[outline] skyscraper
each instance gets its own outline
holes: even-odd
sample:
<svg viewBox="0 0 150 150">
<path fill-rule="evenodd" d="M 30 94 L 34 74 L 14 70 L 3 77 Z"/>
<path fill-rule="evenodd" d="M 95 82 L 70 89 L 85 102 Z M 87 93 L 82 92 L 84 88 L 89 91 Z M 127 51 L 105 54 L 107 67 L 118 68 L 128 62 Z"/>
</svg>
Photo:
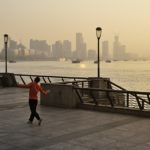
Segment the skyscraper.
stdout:
<svg viewBox="0 0 150 150">
<path fill-rule="evenodd" d="M 115 36 L 115 39 L 113 45 L 113 59 L 116 60 L 125 60 L 126 58 L 126 46 L 121 44 L 119 41 L 119 37 L 117 36 Z"/>
<path fill-rule="evenodd" d="M 96 50 L 89 49 L 88 52 L 88 59 L 91 60 L 95 60 L 97 55 L 96 54 Z"/>
<path fill-rule="evenodd" d="M 63 55 L 63 46 L 61 41 L 56 41 L 52 46 L 52 57 L 58 59 L 65 57 Z"/>
<path fill-rule="evenodd" d="M 109 56 L 109 48 L 108 41 L 103 41 L 102 44 L 102 60 L 106 60 L 110 59 Z"/>
<path fill-rule="evenodd" d="M 63 43 L 63 52 L 64 58 L 71 58 L 72 54 L 71 42 L 68 40 L 64 40 Z"/>
<path fill-rule="evenodd" d="M 120 46 L 119 37 L 117 36 L 114 37 L 113 50 L 113 59 L 115 60 L 119 60 L 119 52 Z"/>
<path fill-rule="evenodd" d="M 85 59 L 87 56 L 87 51 L 86 44 L 83 39 L 82 33 L 76 33 L 76 50 L 77 58 L 81 59 Z"/>
<path fill-rule="evenodd" d="M 46 40 L 35 40 L 31 39 L 30 42 L 30 49 L 35 50 L 35 55 L 39 55 L 39 56 L 43 55 L 47 56 L 50 52 L 50 46 L 48 45 Z"/>
</svg>

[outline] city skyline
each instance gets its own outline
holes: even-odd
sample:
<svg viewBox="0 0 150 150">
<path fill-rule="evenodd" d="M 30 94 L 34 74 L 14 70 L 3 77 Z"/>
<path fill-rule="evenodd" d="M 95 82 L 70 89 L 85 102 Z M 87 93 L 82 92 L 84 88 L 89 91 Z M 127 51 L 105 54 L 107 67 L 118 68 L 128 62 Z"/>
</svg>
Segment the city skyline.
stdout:
<svg viewBox="0 0 150 150">
<path fill-rule="evenodd" d="M 126 45 L 129 52 L 131 52 L 146 56 L 150 55 L 150 46 L 149 42 L 150 36 L 149 30 L 150 22 L 150 9 L 149 11 L 150 1 L 148 0 L 128 0 L 124 1 L 116 0 L 81 0 L 83 1 L 75 0 L 62 0 L 64 1 L 56 0 L 32 0 L 28 1 L 22 0 L 15 0 L 11 1 L 7 0 L 0 0 L 0 18 L 1 22 L 0 35 L 0 50 L 3 46 L 3 35 L 6 33 L 10 35 L 13 39 L 17 39 L 26 45 L 29 45 L 28 40 L 30 37 L 41 40 L 43 39 L 47 39 L 49 43 L 53 43 L 58 39 L 62 40 L 69 39 L 72 43 L 75 48 L 74 33 L 78 32 L 82 32 L 85 38 L 85 40 L 89 49 L 97 49 L 97 41 L 95 33 L 96 26 L 102 27 L 102 35 L 101 40 L 108 40 L 111 44 L 112 47 L 113 39 L 114 35 L 118 35 Z"/>
<path fill-rule="evenodd" d="M 76 33 L 76 38 L 75 42 L 76 44 L 76 49 L 72 48 L 72 42 L 69 40 L 64 40 L 62 41 L 58 40 L 53 43 L 49 44 L 48 45 L 47 40 L 30 39 L 29 46 L 29 47 L 24 46 L 24 44 L 16 41 L 13 38 L 12 40 L 9 36 L 8 47 L 8 52 L 9 59 L 22 59 L 26 60 L 26 59 L 30 60 L 41 59 L 47 58 L 46 59 L 50 58 L 50 60 L 58 60 L 62 58 L 69 59 L 91 60 L 96 60 L 97 58 L 97 50 L 91 49 L 89 49 L 82 33 Z M 114 36 L 113 48 L 110 48 L 110 44 L 108 40 L 102 41 L 100 48 L 101 49 L 100 54 L 101 60 L 134 60 L 139 59 L 138 55 L 133 53 L 129 53 L 126 49 L 126 45 L 121 43 L 119 36 Z M 2 60 L 4 57 L 5 49 L 4 48 L 0 54 Z"/>
<path fill-rule="evenodd" d="M 36 40 L 39 41 L 37 40 L 42 41 L 46 41 L 48 45 L 52 46 L 54 42 L 55 43 L 56 42 L 58 41 L 63 42 L 61 41 L 69 40 L 73 46 L 72 47 L 72 51 L 76 51 L 76 41 L 75 43 L 76 39 L 75 35 L 74 33 L 74 37 L 72 42 L 70 39 L 56 39 L 56 41 L 53 41 L 53 43 L 51 43 L 46 39 L 40 39 L 34 38 L 36 39 L 32 38 L 26 40 L 28 41 L 24 41 L 24 43 L 21 41 L 23 40 L 13 39 L 9 36 L 11 35 L 8 35 L 10 39 L 14 40 L 15 41 L 19 44 L 20 43 L 24 45 L 27 49 L 30 49 L 30 40 L 32 40 L 32 39 L 36 41 Z M 118 36 L 120 40 L 119 34 L 115 34 L 113 37 L 112 41 L 111 42 L 106 39 L 100 40 L 100 53 L 104 53 L 102 51 L 102 46 L 103 42 L 107 41 L 109 44 L 109 53 L 110 57 L 113 57 L 113 48 L 114 44 L 113 46 L 114 41 L 114 37 Z M 97 52 L 97 46 L 97 42 L 96 45 L 95 46 L 96 48 L 89 47 L 87 47 L 88 50 L 92 50 L 91 49 Z M 139 54 L 135 52 L 135 53 L 133 51 L 129 52 L 131 51 L 128 51 L 128 48 L 126 44 L 121 46 L 125 46 L 127 50 L 127 53 L 128 52 L 138 55 Z M 82 33 L 83 32 L 75 32 L 77 33 L 75 34 L 80 33 L 83 35 L 84 39 L 85 43 L 86 43 L 87 46 L 88 44 L 86 40 L 85 42 L 85 38 L 86 39 Z M 141 57 L 146 58 L 150 58 L 150 55 L 146 57 L 147 56 L 143 55 L 139 57 L 143 58 Z M 0 48 L 0 52 L 1 52 L 4 46 L 4 43 L 3 43 Z M 9 40 L 8 43 L 9 45 Z M 95 40 L 97 41 L 97 39 Z"/>
</svg>

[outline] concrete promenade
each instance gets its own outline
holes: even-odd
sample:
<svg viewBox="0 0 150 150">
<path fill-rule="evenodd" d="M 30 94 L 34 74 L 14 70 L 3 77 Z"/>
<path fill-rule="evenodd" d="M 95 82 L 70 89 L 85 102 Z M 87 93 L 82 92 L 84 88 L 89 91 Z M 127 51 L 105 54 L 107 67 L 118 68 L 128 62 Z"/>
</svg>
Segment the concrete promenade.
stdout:
<svg viewBox="0 0 150 150">
<path fill-rule="evenodd" d="M 67 109 L 51 107 L 47 107 L 38 105 L 38 111 L 43 119 L 42 125 L 38 127 L 36 119 L 32 125 L 26 124 L 30 113 L 28 106 L 28 90 L 24 89 L 14 88 L 1 88 L 0 91 L 0 150 L 150 150 L 150 119 L 118 114 L 105 113 L 87 110 L 75 109 Z"/>
</svg>

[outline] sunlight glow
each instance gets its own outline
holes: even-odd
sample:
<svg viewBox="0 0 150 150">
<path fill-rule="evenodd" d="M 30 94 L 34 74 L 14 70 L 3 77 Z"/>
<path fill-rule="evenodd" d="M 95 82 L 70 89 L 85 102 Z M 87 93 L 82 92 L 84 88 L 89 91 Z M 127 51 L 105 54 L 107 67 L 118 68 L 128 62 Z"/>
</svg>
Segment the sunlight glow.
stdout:
<svg viewBox="0 0 150 150">
<path fill-rule="evenodd" d="M 80 64 L 80 68 L 84 69 L 85 67 L 86 69 L 86 65 L 84 64 Z"/>
</svg>

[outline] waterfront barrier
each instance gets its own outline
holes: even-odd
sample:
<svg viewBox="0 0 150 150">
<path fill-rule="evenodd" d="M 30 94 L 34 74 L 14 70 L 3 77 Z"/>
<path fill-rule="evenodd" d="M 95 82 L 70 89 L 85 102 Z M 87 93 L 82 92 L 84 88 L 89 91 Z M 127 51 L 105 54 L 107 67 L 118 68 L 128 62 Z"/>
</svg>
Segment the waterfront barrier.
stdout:
<svg viewBox="0 0 150 150">
<path fill-rule="evenodd" d="M 43 83 L 45 84 L 41 84 L 43 88 L 48 90 L 50 91 L 48 95 L 46 96 L 42 94 L 41 93 L 40 103 L 41 105 L 50 106 L 60 107 L 67 108 L 77 108 L 80 103 L 81 103 L 79 98 L 74 89 L 74 86 L 70 85 L 61 84 L 55 83 L 49 84 Z"/>
<path fill-rule="evenodd" d="M 84 77 L 74 77 L 62 76 L 58 76 L 42 75 L 37 75 L 33 74 L 35 75 L 23 74 L 14 74 L 15 78 L 16 78 L 17 82 L 21 83 L 26 84 L 29 82 L 32 82 L 33 81 L 36 76 L 37 78 L 37 76 L 41 78 L 41 82 L 46 83 L 56 83 L 56 82 L 60 83 L 68 81 L 72 81 L 85 80 L 88 78 Z"/>
<path fill-rule="evenodd" d="M 90 78 L 82 77 L 77 77 L 59 76 L 39 75 L 18 74 L 14 74 L 15 77 L 17 82 L 21 81 L 24 85 L 25 84 L 29 81 L 33 81 L 33 77 L 39 76 L 48 87 L 48 83 L 52 88 L 52 86 L 56 88 L 56 85 L 62 88 L 62 90 L 65 86 L 63 88 L 62 84 L 65 85 L 71 85 L 76 92 L 78 96 L 80 103 L 92 103 L 96 105 L 100 104 L 102 105 L 109 106 L 109 104 L 112 108 L 116 106 L 117 106 L 142 110 L 150 108 L 150 94 L 149 92 L 131 91 L 127 90 L 111 81 L 110 80 L 109 78 L 104 78 L 88 77 Z"/>
<path fill-rule="evenodd" d="M 16 82 L 15 75 L 12 73 L 0 73 L 0 86 L 7 87 L 11 87 L 16 86 Z"/>
<path fill-rule="evenodd" d="M 85 108 L 98 109 L 103 110 L 110 111 L 126 112 L 130 112 L 138 114 L 142 112 L 143 113 L 147 112 L 146 113 L 150 114 L 150 92 L 131 91 L 127 90 L 120 86 L 114 83 L 108 78 L 100 78 L 92 77 L 88 78 L 82 77 L 75 77 L 59 76 L 39 75 L 17 74 L 13 74 L 9 77 L 15 84 L 16 82 L 26 84 L 34 80 L 35 77 L 38 76 L 41 78 L 42 86 L 50 91 L 49 95 L 46 97 L 43 95 L 41 95 L 41 105 L 52 106 L 62 107 L 69 108 L 78 108 L 76 107 Z M 0 83 L 3 82 L 4 77 L 3 74 L 0 74 Z"/>
</svg>

